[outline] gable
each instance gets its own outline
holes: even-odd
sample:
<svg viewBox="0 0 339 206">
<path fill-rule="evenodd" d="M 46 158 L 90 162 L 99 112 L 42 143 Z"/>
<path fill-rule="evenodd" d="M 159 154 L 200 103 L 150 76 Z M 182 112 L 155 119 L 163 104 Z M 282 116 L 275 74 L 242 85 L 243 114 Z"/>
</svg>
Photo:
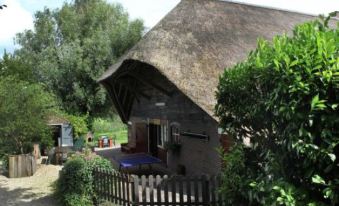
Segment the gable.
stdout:
<svg viewBox="0 0 339 206">
<path fill-rule="evenodd" d="M 276 35 L 286 33 L 290 33 L 294 26 L 314 18 L 308 15 L 253 6 L 235 3 L 209 0 L 183 0 L 150 31 L 128 52 L 114 65 L 108 70 L 103 75 L 98 81 L 104 85 L 107 90 L 111 93 L 117 73 L 126 70 L 132 70 L 129 62 L 134 61 L 143 63 L 151 66 L 156 69 L 197 105 L 203 110 L 216 120 L 218 119 L 214 115 L 214 106 L 216 103 L 215 93 L 217 88 L 219 77 L 225 68 L 231 67 L 237 63 L 243 61 L 251 50 L 256 48 L 258 38 L 271 39 Z M 115 94 L 113 101 L 119 112 L 118 98 Z M 123 120 L 127 118 L 128 114 L 123 117 Z"/>
</svg>

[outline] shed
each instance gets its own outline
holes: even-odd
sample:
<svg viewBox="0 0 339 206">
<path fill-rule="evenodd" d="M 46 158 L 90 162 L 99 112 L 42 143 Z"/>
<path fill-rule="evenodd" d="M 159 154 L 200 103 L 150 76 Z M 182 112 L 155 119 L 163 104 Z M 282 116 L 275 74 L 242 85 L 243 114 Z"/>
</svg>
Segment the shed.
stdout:
<svg viewBox="0 0 339 206">
<path fill-rule="evenodd" d="M 57 147 L 73 147 L 73 131 L 71 123 L 69 121 L 62 117 L 54 115 L 50 115 L 48 119 L 47 124 L 51 127 L 53 136 L 54 146 Z"/>
</svg>

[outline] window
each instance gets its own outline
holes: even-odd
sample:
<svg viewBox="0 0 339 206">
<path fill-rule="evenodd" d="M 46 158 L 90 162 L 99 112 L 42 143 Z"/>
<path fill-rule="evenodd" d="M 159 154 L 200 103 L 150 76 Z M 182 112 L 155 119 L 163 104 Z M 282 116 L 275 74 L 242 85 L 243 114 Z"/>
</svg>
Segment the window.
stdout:
<svg viewBox="0 0 339 206">
<path fill-rule="evenodd" d="M 172 123 L 170 128 L 171 132 L 171 141 L 174 143 L 180 143 L 180 125 L 177 123 Z"/>
<path fill-rule="evenodd" d="M 166 142 L 168 141 L 167 134 L 168 130 L 167 132 L 167 125 L 165 124 L 161 125 L 159 125 L 158 128 L 158 145 L 163 147 Z"/>
<path fill-rule="evenodd" d="M 161 147 L 164 147 L 165 144 L 168 140 L 168 129 L 167 124 L 158 124 L 160 125 L 151 124 L 153 125 L 153 129 L 152 129 L 154 136 L 155 134 L 157 145 Z"/>
</svg>

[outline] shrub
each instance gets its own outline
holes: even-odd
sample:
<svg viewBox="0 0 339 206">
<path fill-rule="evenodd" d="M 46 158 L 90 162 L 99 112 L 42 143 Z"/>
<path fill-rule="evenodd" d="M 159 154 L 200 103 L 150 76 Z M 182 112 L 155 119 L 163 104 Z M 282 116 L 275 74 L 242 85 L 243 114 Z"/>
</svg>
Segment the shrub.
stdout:
<svg viewBox="0 0 339 206">
<path fill-rule="evenodd" d="M 60 173 L 60 177 L 56 185 L 56 193 L 59 198 L 64 205 L 69 206 L 80 206 L 93 205 L 93 199 L 95 198 L 95 194 L 93 188 L 93 177 L 92 173 L 94 168 L 112 169 L 112 165 L 108 160 L 104 159 L 99 156 L 91 154 L 76 154 L 68 160 L 63 168 Z"/>
<path fill-rule="evenodd" d="M 93 120 L 93 124 L 92 129 L 93 127 L 93 132 L 98 133 L 108 132 L 112 132 L 123 129 L 126 127 L 117 116 L 112 117 L 114 118 L 105 118 L 107 119 L 101 118 L 96 118 Z"/>
<path fill-rule="evenodd" d="M 9 76 L 0 78 L 0 147 L 2 151 L 0 152 L 10 154 L 29 153 L 32 149 L 32 142 L 42 142 L 47 145 L 51 145 L 52 141 L 51 134 L 46 122 L 47 117 L 52 108 L 55 107 L 55 100 L 53 96 L 45 91 L 45 90 L 41 85 L 19 80 L 14 77 Z"/>
<path fill-rule="evenodd" d="M 226 159 L 224 185 L 223 190 L 230 193 L 230 198 L 236 202 L 240 199 L 246 200 L 246 204 L 273 205 L 335 205 L 339 203 L 339 137 L 339 27 L 332 29 L 328 27 L 329 17 L 322 22 L 318 21 L 306 23 L 295 27 L 292 38 L 285 35 L 274 38 L 272 44 L 263 40 L 259 40 L 257 49 L 249 55 L 247 60 L 224 72 L 218 87 L 217 98 L 216 115 L 221 119 L 221 124 L 228 133 L 236 139 L 236 145 L 241 145 L 246 138 L 250 139 L 250 147 L 245 150 L 235 147 Z M 235 177 L 234 183 L 226 178 Z"/>
</svg>

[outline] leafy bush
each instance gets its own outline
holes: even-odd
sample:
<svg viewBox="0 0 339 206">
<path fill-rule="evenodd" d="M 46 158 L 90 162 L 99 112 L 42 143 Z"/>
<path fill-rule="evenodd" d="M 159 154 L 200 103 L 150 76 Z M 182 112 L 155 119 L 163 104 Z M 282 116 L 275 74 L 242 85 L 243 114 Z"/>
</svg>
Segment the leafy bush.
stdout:
<svg viewBox="0 0 339 206">
<path fill-rule="evenodd" d="M 6 77 L 1 77 L 0 82 L 0 143 L 1 153 L 10 154 L 26 153 L 32 151 L 32 142 L 42 142 L 47 145 L 51 145 L 52 143 L 51 133 L 46 123 L 47 116 L 51 110 L 55 105 L 54 97 L 50 94 L 46 92 L 42 85 L 34 84 L 19 80 L 14 77 L 8 76 Z"/>
<path fill-rule="evenodd" d="M 91 154 L 77 154 L 68 160 L 63 168 L 60 173 L 60 177 L 56 185 L 56 193 L 64 205 L 69 206 L 89 206 L 93 205 L 93 199 L 95 198 L 95 194 L 93 188 L 93 177 L 92 173 L 94 168 L 112 169 L 111 163 L 107 160 L 95 155 Z"/>
<path fill-rule="evenodd" d="M 114 118 L 105 118 L 107 119 L 101 118 L 95 118 L 94 117 L 92 129 L 93 127 L 93 132 L 97 133 L 112 132 L 123 129 L 127 128 L 126 127 L 117 116 L 112 117 Z"/>
<path fill-rule="evenodd" d="M 66 114 L 65 116 L 68 121 L 70 121 L 71 124 L 73 128 L 73 132 L 75 136 L 75 138 L 78 138 L 84 135 L 88 132 L 88 127 L 87 123 L 88 119 L 88 114 L 86 115 L 74 115 Z"/>
<path fill-rule="evenodd" d="M 235 146 L 229 154 L 225 156 L 226 164 L 224 171 L 225 176 L 223 190 L 228 196 L 232 204 L 275 205 L 339 205 L 339 126 L 339 27 L 332 29 L 328 27 L 329 17 L 322 22 L 318 21 L 306 23 L 295 28 L 291 38 L 285 35 L 274 38 L 272 44 L 260 39 L 258 43 L 258 48 L 248 56 L 247 60 L 231 69 L 225 70 L 218 87 L 217 98 L 216 115 L 221 119 L 221 124 L 228 133 L 236 139 Z M 244 148 L 239 147 L 245 139 L 250 139 L 250 147 Z"/>
</svg>

